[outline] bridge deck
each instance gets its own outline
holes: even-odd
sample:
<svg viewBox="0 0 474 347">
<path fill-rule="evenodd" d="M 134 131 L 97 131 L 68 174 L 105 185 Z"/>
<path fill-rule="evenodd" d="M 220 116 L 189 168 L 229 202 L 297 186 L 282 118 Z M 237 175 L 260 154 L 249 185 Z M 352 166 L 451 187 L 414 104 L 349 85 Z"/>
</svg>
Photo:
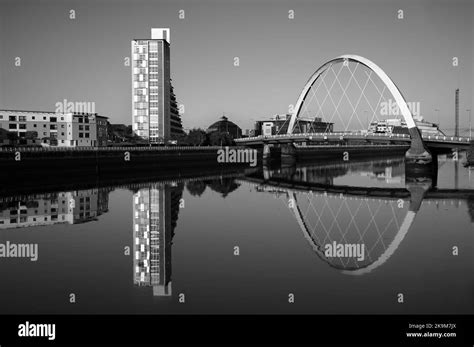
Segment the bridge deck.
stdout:
<svg viewBox="0 0 474 347">
<path fill-rule="evenodd" d="M 262 135 L 254 137 L 236 139 L 236 144 L 249 145 L 261 145 L 265 143 L 286 143 L 309 142 L 319 142 L 362 141 L 373 142 L 408 143 L 412 140 L 408 134 L 386 134 L 382 133 L 366 134 L 358 132 L 335 132 L 333 133 L 313 133 L 287 134 L 264 136 Z M 435 135 L 423 135 L 422 137 L 427 146 L 439 147 L 468 148 L 473 140 L 469 137 L 439 136 Z"/>
<path fill-rule="evenodd" d="M 334 195 L 341 195 L 364 196 L 370 198 L 383 198 L 388 199 L 409 198 L 412 194 L 405 188 L 361 187 L 341 185 L 330 185 L 318 183 L 289 181 L 274 179 L 266 180 L 262 178 L 246 177 L 237 181 L 245 181 L 263 186 L 274 187 L 285 190 L 292 191 L 298 191 L 320 193 L 326 193 Z M 432 188 L 425 194 L 424 199 L 474 199 L 474 190 L 470 189 L 442 189 Z"/>
</svg>

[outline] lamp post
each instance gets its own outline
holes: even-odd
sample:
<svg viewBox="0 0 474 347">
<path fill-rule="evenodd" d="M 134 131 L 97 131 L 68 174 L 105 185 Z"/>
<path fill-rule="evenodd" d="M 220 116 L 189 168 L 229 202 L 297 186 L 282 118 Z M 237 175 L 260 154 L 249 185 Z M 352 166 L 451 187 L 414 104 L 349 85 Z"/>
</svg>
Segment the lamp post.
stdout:
<svg viewBox="0 0 474 347">
<path fill-rule="evenodd" d="M 256 118 L 252 117 L 251 117 L 249 118 L 248 118 L 250 122 L 251 126 L 252 127 L 248 130 L 255 129 Z M 249 135 L 250 137 L 250 132 Z"/>
<path fill-rule="evenodd" d="M 469 137 L 472 138 L 471 122 L 471 109 L 469 109 L 465 110 L 469 113 Z"/>
<path fill-rule="evenodd" d="M 439 109 L 435 109 L 435 113 L 437 113 L 438 127 L 439 129 L 440 125 L 440 121 L 439 112 L 440 110 Z"/>
</svg>

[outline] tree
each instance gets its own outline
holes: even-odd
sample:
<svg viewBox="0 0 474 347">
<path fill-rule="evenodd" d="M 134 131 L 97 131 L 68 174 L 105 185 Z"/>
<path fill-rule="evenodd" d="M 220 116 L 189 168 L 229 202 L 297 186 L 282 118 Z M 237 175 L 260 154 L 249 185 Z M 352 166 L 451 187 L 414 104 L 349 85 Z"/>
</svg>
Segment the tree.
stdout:
<svg viewBox="0 0 474 347">
<path fill-rule="evenodd" d="M 9 134 L 9 131 L 4 129 L 0 128 L 0 146 L 5 145 L 6 145 L 5 140 L 10 139 L 8 138 Z M 9 144 L 9 141 L 8 142 Z"/>
<path fill-rule="evenodd" d="M 47 144 L 49 144 L 51 146 L 57 146 L 58 142 L 57 138 L 53 137 L 44 137 L 40 140 L 42 140 L 42 143 Z"/>
<path fill-rule="evenodd" d="M 29 140 L 34 140 L 38 138 L 38 132 L 36 131 L 27 131 L 25 134 L 25 138 Z"/>
<path fill-rule="evenodd" d="M 8 135 L 9 131 L 5 129 L 1 128 L 0 129 L 0 139 L 8 139 Z"/>
<path fill-rule="evenodd" d="M 193 128 L 195 129 L 191 129 L 186 137 L 186 142 L 190 145 L 196 146 L 205 145 L 206 141 L 206 133 L 204 130 L 197 128 L 199 129 Z"/>
<path fill-rule="evenodd" d="M 221 196 L 225 198 L 226 196 L 237 189 L 240 185 L 239 183 L 236 183 L 234 178 L 223 178 L 219 179 L 215 179 L 206 181 L 207 185 L 212 190 L 221 194 Z"/>
<path fill-rule="evenodd" d="M 25 139 L 28 141 L 35 143 L 36 139 L 38 139 L 38 132 L 36 131 L 27 131 L 25 134 Z"/>
<path fill-rule="evenodd" d="M 10 142 L 11 145 L 16 145 L 18 142 L 19 137 L 17 133 L 15 132 L 8 132 L 7 137 Z"/>
<path fill-rule="evenodd" d="M 108 122 L 107 127 L 108 142 L 117 143 L 131 142 L 136 139 L 136 135 L 134 134 L 132 130 L 132 126 L 128 126 L 123 124 L 112 124 Z"/>
<path fill-rule="evenodd" d="M 174 134 L 173 133 L 170 137 L 171 140 L 173 140 L 177 141 L 177 144 L 180 145 L 184 144 L 188 144 L 187 141 L 187 137 L 185 133 L 183 131 L 182 133 Z"/>
<path fill-rule="evenodd" d="M 202 181 L 191 181 L 186 184 L 187 189 L 192 196 L 201 196 L 204 192 L 206 188 L 206 183 Z"/>
<path fill-rule="evenodd" d="M 215 131 L 209 134 L 209 139 L 210 145 L 215 146 L 229 146 L 234 145 L 234 143 L 233 138 L 228 134 L 230 133 L 224 132 Z"/>
<path fill-rule="evenodd" d="M 132 125 L 128 125 L 126 128 L 125 135 L 129 137 L 133 137 L 137 136 L 133 131 Z"/>
</svg>

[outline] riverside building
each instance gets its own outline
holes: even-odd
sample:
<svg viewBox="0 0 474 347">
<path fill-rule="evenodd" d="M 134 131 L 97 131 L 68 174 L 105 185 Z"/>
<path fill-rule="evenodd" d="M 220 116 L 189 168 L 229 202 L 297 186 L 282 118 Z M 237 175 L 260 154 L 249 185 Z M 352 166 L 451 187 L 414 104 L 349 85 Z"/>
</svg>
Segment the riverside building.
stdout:
<svg viewBox="0 0 474 347">
<path fill-rule="evenodd" d="M 63 113 L 36 111 L 8 110 L 0 110 L 0 146 L 5 145 L 43 145 L 63 147 L 98 147 L 107 145 L 107 117 L 101 116 L 96 113 Z"/>
<path fill-rule="evenodd" d="M 151 143 L 162 143 L 171 139 L 173 135 L 182 134 L 182 125 L 170 77 L 170 28 L 151 28 L 151 39 L 134 39 L 131 43 L 132 71 L 132 124 L 134 133 Z"/>
<path fill-rule="evenodd" d="M 259 120 L 255 122 L 254 136 L 262 135 L 267 136 L 278 134 L 286 134 L 288 129 L 289 123 L 291 118 L 291 114 L 281 114 L 283 115 L 278 115 L 266 120 Z M 299 117 L 292 132 L 295 133 L 310 133 L 308 132 L 319 133 L 332 132 L 334 124 L 335 123 L 323 121 L 321 117 L 307 118 Z"/>
<path fill-rule="evenodd" d="M 368 129 L 368 133 L 376 133 L 399 134 L 404 134 L 409 135 L 408 128 L 406 123 L 400 119 L 385 119 L 387 120 L 382 120 L 371 122 Z M 440 136 L 445 136 L 444 132 L 440 130 L 437 124 L 425 121 L 421 116 L 413 116 L 416 125 L 423 135 Z"/>
</svg>

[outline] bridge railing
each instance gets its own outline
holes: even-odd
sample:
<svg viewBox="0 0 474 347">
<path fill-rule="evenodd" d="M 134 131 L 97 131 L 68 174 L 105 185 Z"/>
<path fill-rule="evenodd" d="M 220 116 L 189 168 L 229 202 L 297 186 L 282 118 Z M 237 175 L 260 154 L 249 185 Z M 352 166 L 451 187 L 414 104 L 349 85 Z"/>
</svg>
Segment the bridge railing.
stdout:
<svg viewBox="0 0 474 347">
<path fill-rule="evenodd" d="M 297 138 L 302 138 L 306 137 L 311 140 L 313 136 L 314 137 L 321 137 L 324 139 L 338 137 L 342 140 L 347 136 L 357 136 L 361 138 L 372 137 L 395 138 L 410 138 L 410 134 L 399 134 L 377 133 L 346 132 L 335 132 L 331 133 L 305 133 L 289 134 L 267 135 L 261 135 L 252 137 L 237 139 L 234 141 L 239 142 L 244 142 L 264 139 L 269 140 L 274 139 Z M 460 137 L 448 136 L 430 135 L 425 134 L 421 136 L 423 139 L 440 141 L 468 143 L 473 140 L 469 137 Z"/>
<path fill-rule="evenodd" d="M 325 145 L 308 145 L 304 146 L 300 144 L 296 144 L 294 145 L 298 148 L 304 148 L 308 149 L 313 148 L 326 148 L 329 146 Z M 389 145 L 385 144 L 372 144 L 370 145 L 358 145 L 355 147 L 360 148 L 362 148 L 367 147 L 365 148 L 383 147 L 385 148 Z M 405 148 L 410 145 L 408 144 L 393 144 L 395 145 L 390 145 L 392 148 L 395 147 Z M 337 147 L 349 147 L 353 149 L 354 145 L 349 144 L 346 143 L 342 144 L 338 144 Z"/>
<path fill-rule="evenodd" d="M 411 136 L 407 134 L 396 134 L 374 133 L 348 132 L 337 132 L 329 133 L 303 133 L 289 134 L 267 135 L 258 135 L 258 136 L 236 139 L 236 142 L 242 142 L 255 140 L 262 139 L 274 139 L 285 138 L 318 137 L 324 137 L 322 138 L 333 137 L 358 136 L 362 138 L 369 137 L 386 137 L 393 138 L 391 137 L 404 138 L 408 138 Z"/>
<path fill-rule="evenodd" d="M 186 146 L 142 147 L 125 146 L 109 147 L 91 147 L 87 146 L 71 147 L 31 147 L 25 146 L 23 147 L 0 147 L 0 152 L 18 152 L 16 151 L 25 152 L 85 152 L 104 152 L 127 151 L 139 151 L 143 152 L 154 151 L 175 151 L 188 150 L 192 151 L 207 150 L 217 150 L 223 148 L 220 146 Z"/>
<path fill-rule="evenodd" d="M 440 141 L 444 141 L 465 142 L 470 142 L 472 138 L 468 137 L 462 137 L 446 136 L 432 135 L 428 135 L 424 134 L 426 135 L 422 135 L 423 139 L 434 140 Z"/>
</svg>

